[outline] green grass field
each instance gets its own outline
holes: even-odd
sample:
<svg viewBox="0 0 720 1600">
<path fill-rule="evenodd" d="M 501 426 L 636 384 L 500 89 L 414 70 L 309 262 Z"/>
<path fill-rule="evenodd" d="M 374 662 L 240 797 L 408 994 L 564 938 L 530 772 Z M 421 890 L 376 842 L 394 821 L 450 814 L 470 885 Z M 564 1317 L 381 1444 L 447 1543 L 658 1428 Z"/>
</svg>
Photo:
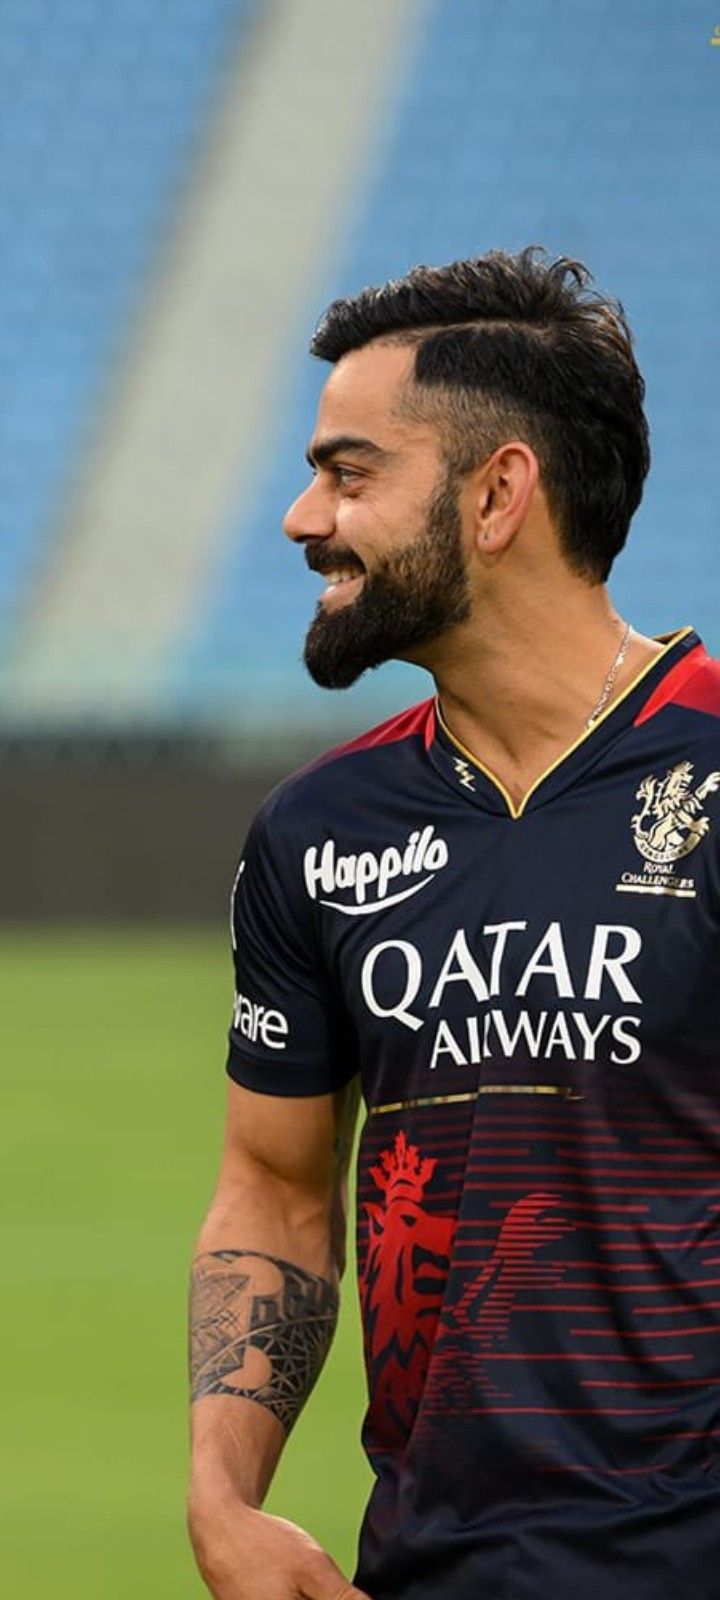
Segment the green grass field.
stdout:
<svg viewBox="0 0 720 1600">
<path fill-rule="evenodd" d="M 229 961 L 223 937 L 199 932 L 98 932 L 0 933 L 0 957 L 6 1113 L 1 1137 L 4 1186 L 2 1361 L 4 1380 L 0 1511 L 4 1591 L 25 1600 L 166 1600 L 197 1600 L 206 1592 L 194 1570 L 184 1530 L 184 1487 L 186 1474 L 185 1317 L 187 1266 L 193 1238 L 213 1185 L 225 1095 L 224 1038 L 230 998 Z M 352 1268 L 348 1269 L 340 1331 L 327 1369 L 286 1451 L 267 1507 L 303 1523 L 349 1571 L 370 1478 L 357 1442 L 364 1392 Z"/>
</svg>

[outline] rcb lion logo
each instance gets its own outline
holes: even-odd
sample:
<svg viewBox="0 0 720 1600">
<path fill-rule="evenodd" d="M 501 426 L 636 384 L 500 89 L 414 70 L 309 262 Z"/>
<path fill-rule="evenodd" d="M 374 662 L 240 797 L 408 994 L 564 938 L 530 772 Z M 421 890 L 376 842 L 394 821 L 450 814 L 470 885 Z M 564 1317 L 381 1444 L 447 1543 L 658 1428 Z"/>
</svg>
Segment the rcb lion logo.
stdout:
<svg viewBox="0 0 720 1600">
<path fill-rule="evenodd" d="M 649 774 L 640 784 L 635 797 L 643 802 L 642 809 L 630 818 L 635 846 L 646 860 L 658 865 L 670 865 L 688 854 L 698 846 L 710 827 L 710 820 L 704 813 L 704 800 L 720 788 L 720 771 L 713 771 L 693 790 L 693 763 L 684 761 L 668 771 L 662 780 Z"/>
</svg>

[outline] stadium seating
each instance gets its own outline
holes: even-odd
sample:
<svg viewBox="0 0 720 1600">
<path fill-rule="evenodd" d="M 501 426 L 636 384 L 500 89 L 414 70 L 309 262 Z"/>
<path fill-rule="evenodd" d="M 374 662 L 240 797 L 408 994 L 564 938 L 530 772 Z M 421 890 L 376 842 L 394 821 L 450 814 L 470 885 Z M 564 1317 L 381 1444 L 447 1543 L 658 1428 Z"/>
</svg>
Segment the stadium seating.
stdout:
<svg viewBox="0 0 720 1600">
<path fill-rule="evenodd" d="M 284 509 L 306 480 L 303 456 L 323 371 L 304 354 L 314 318 L 331 297 L 426 261 L 536 242 L 586 260 L 603 288 L 621 295 L 635 329 L 653 431 L 655 467 L 627 554 L 619 562 L 613 592 L 637 625 L 653 632 L 693 620 L 711 646 L 720 646 L 712 468 L 716 446 L 720 352 L 717 297 L 720 215 L 716 204 L 720 51 L 710 49 L 711 21 L 704 0 L 577 3 L 573 0 L 427 0 L 409 8 L 411 43 L 390 81 L 382 114 L 367 112 L 367 161 L 347 179 L 333 249 L 319 254 L 313 283 L 304 286 L 283 368 L 273 376 L 272 431 L 218 540 L 192 616 L 150 661 L 153 714 L 174 723 L 240 719 L 259 728 L 346 718 L 351 726 L 425 691 L 425 680 L 403 668 L 372 676 L 350 698 L 322 696 L 298 670 L 299 643 L 318 590 L 299 553 L 285 548 L 279 531 Z M 178 186 L 191 180 L 188 156 L 209 112 L 228 39 L 262 5 L 253 0 L 69 0 L 54 8 L 38 0 L 10 0 L 0 31 L 0 367 L 8 403 L 0 413 L 0 652 L 22 628 L 22 598 L 53 582 L 53 520 L 67 484 L 79 470 L 107 391 L 112 356 L 126 350 L 135 311 L 148 293 Z M 269 196 L 268 251 L 285 242 Z M 267 10 L 278 27 L 284 7 Z"/>
<path fill-rule="evenodd" d="M 11 0 L 3 6 L 0 39 L 0 362 L 5 403 L 0 410 L 0 636 L 6 642 L 18 604 L 45 565 L 57 501 L 74 471 L 102 399 L 108 359 L 121 343 L 163 235 L 168 209 L 220 70 L 228 40 L 254 6 L 254 0 L 82 0 L 49 6 L 42 0 Z"/>
</svg>

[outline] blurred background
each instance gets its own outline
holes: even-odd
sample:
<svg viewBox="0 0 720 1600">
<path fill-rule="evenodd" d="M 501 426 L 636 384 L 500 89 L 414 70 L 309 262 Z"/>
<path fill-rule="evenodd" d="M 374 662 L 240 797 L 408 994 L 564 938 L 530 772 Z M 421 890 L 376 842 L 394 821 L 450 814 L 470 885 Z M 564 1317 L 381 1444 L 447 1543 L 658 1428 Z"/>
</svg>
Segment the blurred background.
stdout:
<svg viewBox="0 0 720 1600">
<path fill-rule="evenodd" d="M 253 0 L 0 0 L 0 987 L 6 1116 L 1 1137 L 5 1220 L 3 1573 L 13 1596 L 114 1600 L 129 1593 L 179 1600 L 202 1594 L 183 1534 L 185 1266 L 213 1182 L 224 1096 L 224 1035 L 232 986 L 225 934 L 228 892 L 248 819 L 272 782 L 317 750 L 429 692 L 422 673 L 390 666 L 343 695 L 322 694 L 304 675 L 299 656 L 318 585 L 280 535 L 283 510 L 307 480 L 303 457 L 324 372 L 305 353 L 314 322 L 329 299 L 425 262 L 537 242 L 587 261 L 602 288 L 622 298 L 636 335 L 653 435 L 653 477 L 611 586 L 618 605 L 646 633 L 694 623 L 711 649 L 720 650 L 718 491 L 720 399 L 720 0 Z M 331 1365 L 282 1465 L 271 1507 L 304 1522 L 350 1567 L 367 1479 L 356 1438 L 363 1399 L 352 1280 Z"/>
</svg>

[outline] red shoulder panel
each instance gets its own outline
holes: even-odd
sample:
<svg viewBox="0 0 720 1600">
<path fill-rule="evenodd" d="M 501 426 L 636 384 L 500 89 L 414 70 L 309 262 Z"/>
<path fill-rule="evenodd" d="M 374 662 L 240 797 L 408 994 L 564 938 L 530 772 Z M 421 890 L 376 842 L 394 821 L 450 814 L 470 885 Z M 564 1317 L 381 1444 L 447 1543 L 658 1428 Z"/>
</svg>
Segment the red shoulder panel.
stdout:
<svg viewBox="0 0 720 1600">
<path fill-rule="evenodd" d="M 434 736 L 435 712 L 435 701 L 431 698 L 396 715 L 371 729 L 345 744 L 332 750 L 329 755 L 335 757 L 361 750 L 399 741 L 418 733 L 423 733 L 426 750 L 430 745 Z"/>
<path fill-rule="evenodd" d="M 720 717 L 720 661 L 712 659 L 702 645 L 698 643 L 667 675 L 655 689 L 635 719 L 635 726 L 644 723 L 665 705 L 671 703 Z"/>
<path fill-rule="evenodd" d="M 419 733 L 423 734 L 425 749 L 429 749 L 435 734 L 435 700 L 431 698 L 398 714 L 342 745 L 334 747 L 323 753 L 304 768 L 302 772 L 311 772 L 344 755 L 399 741 Z"/>
</svg>

